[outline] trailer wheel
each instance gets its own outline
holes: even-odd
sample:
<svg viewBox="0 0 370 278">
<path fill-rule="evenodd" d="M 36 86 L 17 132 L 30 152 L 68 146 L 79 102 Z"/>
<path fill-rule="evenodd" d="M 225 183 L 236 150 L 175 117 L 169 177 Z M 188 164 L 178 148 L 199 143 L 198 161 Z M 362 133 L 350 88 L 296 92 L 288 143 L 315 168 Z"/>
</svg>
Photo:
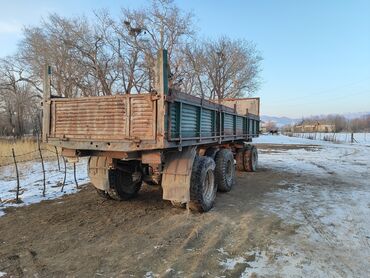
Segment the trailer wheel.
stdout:
<svg viewBox="0 0 370 278">
<path fill-rule="evenodd" d="M 216 162 L 215 175 L 217 186 L 219 191 L 222 192 L 229 192 L 235 182 L 235 174 L 234 157 L 232 152 L 228 149 L 222 149 L 217 153 L 215 161 Z"/>
<path fill-rule="evenodd" d="M 132 173 L 116 169 L 111 169 L 108 173 L 109 179 L 109 183 L 110 189 L 109 187 L 108 193 L 111 198 L 115 200 L 127 200 L 131 199 L 136 196 L 141 187 L 142 181 L 133 180 Z"/>
<path fill-rule="evenodd" d="M 246 149 L 244 148 L 240 148 L 236 150 L 235 158 L 236 162 L 236 169 L 239 171 L 245 171 L 244 164 L 244 154 Z"/>
<path fill-rule="evenodd" d="M 244 155 L 244 165 L 245 171 L 250 172 L 255 172 L 257 168 L 258 162 L 258 154 L 257 149 L 255 146 L 251 146 L 251 147 L 245 150 Z"/>
<path fill-rule="evenodd" d="M 207 149 L 204 154 L 204 156 L 211 157 L 214 161 L 215 159 L 215 158 L 219 149 L 215 147 L 211 147 L 207 148 Z"/>
<path fill-rule="evenodd" d="M 214 160 L 212 158 L 204 156 L 196 156 L 193 165 L 190 187 L 190 196 L 189 209 L 200 212 L 206 212 L 210 210 L 213 206 L 216 195 L 217 189 L 215 182 L 214 172 L 215 164 Z"/>
</svg>

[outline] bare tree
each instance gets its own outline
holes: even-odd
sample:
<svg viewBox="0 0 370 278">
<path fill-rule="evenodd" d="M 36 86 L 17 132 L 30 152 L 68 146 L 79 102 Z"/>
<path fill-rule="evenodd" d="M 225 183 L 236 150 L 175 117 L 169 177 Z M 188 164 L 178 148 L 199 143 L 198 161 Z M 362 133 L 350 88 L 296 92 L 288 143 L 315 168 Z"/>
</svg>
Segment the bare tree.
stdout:
<svg viewBox="0 0 370 278">
<path fill-rule="evenodd" d="M 155 75 L 152 71 L 156 58 L 157 52 L 162 49 L 168 50 L 168 56 L 171 72 L 171 83 L 178 81 L 183 73 L 184 56 L 182 51 L 187 42 L 191 39 L 194 33 L 192 23 L 192 13 L 183 13 L 171 0 L 157 0 L 152 2 L 151 6 L 147 8 L 137 10 L 123 9 L 120 18 L 120 25 L 115 27 L 116 30 L 123 42 L 127 43 L 130 56 L 126 55 L 130 71 L 130 75 L 135 79 L 136 89 L 144 88 L 149 91 Z M 133 61 L 138 63 L 138 69 L 133 66 Z"/>
<path fill-rule="evenodd" d="M 276 122 L 272 121 L 269 121 L 264 124 L 264 125 L 266 129 L 267 132 L 274 131 L 276 131 L 278 129 L 277 126 Z"/>
<path fill-rule="evenodd" d="M 205 96 L 211 99 L 219 99 L 240 97 L 253 94 L 259 87 L 259 81 L 260 63 L 262 59 L 255 47 L 252 43 L 244 40 L 233 40 L 225 36 L 215 40 L 211 40 L 189 45 L 185 52 L 188 63 L 187 67 L 190 67 L 196 76 L 197 85 L 192 87 L 199 92 L 192 92 L 193 94 Z"/>
<path fill-rule="evenodd" d="M 20 68 L 17 60 L 13 58 L 9 57 L 0 61 L 0 113 L 4 114 L 2 118 L 7 122 L 2 125 L 7 126 L 8 132 L 16 136 L 22 136 L 27 132 L 34 116 L 32 109 L 40 101 L 40 95 L 34 91 L 36 91 L 35 87 L 30 84 L 34 83 L 27 77 L 25 77 L 23 69 Z"/>
<path fill-rule="evenodd" d="M 103 10 L 94 13 L 95 17 L 91 20 L 81 17 L 67 18 L 51 13 L 39 26 L 25 28 L 24 37 L 19 50 L 18 59 L 23 79 L 34 87 L 36 92 L 42 92 L 41 84 L 45 64 L 51 65 L 53 70 L 52 81 L 52 91 L 55 95 L 68 97 L 102 95 L 109 95 L 117 93 L 139 93 L 145 91 L 151 91 L 154 80 L 153 68 L 158 50 L 167 49 L 171 72 L 170 79 L 170 86 L 185 92 L 212 99 L 242 96 L 254 93 L 260 84 L 258 78 L 261 58 L 253 44 L 243 40 L 232 40 L 226 37 L 195 43 L 192 19 L 192 14 L 183 12 L 170 0 L 153 0 L 149 7 L 131 10 L 123 9 L 118 19 L 113 18 L 107 11 Z"/>
<path fill-rule="evenodd" d="M 245 95 L 249 95 L 253 93 L 259 88 L 259 82 L 258 75 L 260 71 L 260 63 L 262 59 L 255 47 L 252 43 L 244 40 L 233 40 L 226 37 L 222 37 L 214 41 L 210 40 L 204 43 L 204 62 L 206 74 L 206 87 L 209 91 L 211 100 L 216 98 L 220 99 L 240 97 Z"/>
</svg>

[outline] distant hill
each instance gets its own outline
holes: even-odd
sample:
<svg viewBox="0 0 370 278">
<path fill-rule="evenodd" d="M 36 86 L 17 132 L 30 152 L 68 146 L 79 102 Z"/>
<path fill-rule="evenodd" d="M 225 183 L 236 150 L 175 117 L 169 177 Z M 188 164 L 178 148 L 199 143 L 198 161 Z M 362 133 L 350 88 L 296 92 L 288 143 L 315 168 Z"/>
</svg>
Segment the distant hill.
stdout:
<svg viewBox="0 0 370 278">
<path fill-rule="evenodd" d="M 272 116 L 262 115 L 261 118 L 262 121 L 267 122 L 271 121 L 276 123 L 277 127 L 281 127 L 290 124 L 294 124 L 299 121 L 299 119 L 295 119 L 286 117 L 282 117 Z"/>
<path fill-rule="evenodd" d="M 295 118 L 283 117 L 271 116 L 265 115 L 261 115 L 261 120 L 265 122 L 267 122 L 271 121 L 276 123 L 277 127 L 281 127 L 287 125 L 293 125 L 302 120 L 302 118 L 297 119 Z M 342 116 L 349 120 L 361 117 L 363 116 L 370 115 L 370 112 L 357 112 L 356 113 L 352 113 L 338 114 Z M 307 117 L 308 118 L 312 116 Z"/>
<path fill-rule="evenodd" d="M 370 112 L 358 112 L 356 113 L 348 113 L 342 114 L 345 118 L 350 119 L 358 118 L 363 116 L 370 115 Z"/>
</svg>

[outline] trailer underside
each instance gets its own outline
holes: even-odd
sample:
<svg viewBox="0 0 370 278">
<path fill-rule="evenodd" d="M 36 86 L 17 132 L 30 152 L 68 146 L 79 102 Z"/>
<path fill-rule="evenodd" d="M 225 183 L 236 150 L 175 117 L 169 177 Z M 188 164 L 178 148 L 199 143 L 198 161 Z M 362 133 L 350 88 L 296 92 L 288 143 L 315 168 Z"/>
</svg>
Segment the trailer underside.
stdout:
<svg viewBox="0 0 370 278">
<path fill-rule="evenodd" d="M 125 200 L 135 196 L 143 182 L 153 185 L 161 185 L 163 189 L 163 198 L 177 204 L 187 204 L 199 211 L 207 211 L 212 208 L 217 189 L 224 192 L 230 191 L 235 179 L 235 164 L 238 170 L 254 171 L 257 163 L 257 150 L 248 144 L 253 138 L 258 136 L 259 126 L 259 99 L 254 98 L 253 102 L 258 108 L 254 115 L 249 110 L 241 111 L 240 103 L 247 103 L 249 99 L 240 99 L 231 107 L 234 100 L 227 99 L 228 106 L 169 89 L 166 52 L 160 52 L 156 78 L 156 90 L 150 93 L 117 95 L 100 97 L 84 97 L 72 99 L 62 98 L 51 98 L 50 93 L 50 75 L 45 83 L 43 107 L 43 141 L 62 148 L 62 155 L 71 161 L 83 156 L 89 156 L 89 175 L 98 192 L 102 197 L 120 200 Z"/>
</svg>

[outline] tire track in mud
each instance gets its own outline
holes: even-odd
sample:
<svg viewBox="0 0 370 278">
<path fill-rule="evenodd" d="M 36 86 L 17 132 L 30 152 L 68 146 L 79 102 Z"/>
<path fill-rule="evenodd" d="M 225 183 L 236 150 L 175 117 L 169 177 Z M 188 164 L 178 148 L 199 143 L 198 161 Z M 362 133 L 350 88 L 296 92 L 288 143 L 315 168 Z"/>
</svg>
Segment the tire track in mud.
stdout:
<svg viewBox="0 0 370 278">
<path fill-rule="evenodd" d="M 370 248 L 369 237 L 364 231 L 364 228 L 362 227 L 356 227 L 355 231 L 360 239 L 361 242 L 364 247 L 365 247 L 364 251 L 369 257 L 370 252 Z M 351 209 L 352 215 L 358 215 L 359 213 L 358 209 L 356 209 L 352 207 Z M 358 222 L 357 225 L 359 224 Z"/>
<path fill-rule="evenodd" d="M 300 209 L 302 214 L 307 222 L 307 223 L 319 236 L 325 240 L 330 247 L 335 247 L 337 244 L 336 235 L 330 231 L 327 231 L 324 224 L 317 218 L 313 216 L 313 213 L 308 208 L 302 207 Z"/>
<path fill-rule="evenodd" d="M 339 158 L 341 158 L 354 155 L 359 153 L 361 151 L 358 149 L 354 149 L 352 153 L 346 153 L 342 155 L 339 156 Z"/>
<path fill-rule="evenodd" d="M 322 238 L 327 244 L 329 248 L 333 251 L 327 259 L 331 260 L 333 264 L 335 271 L 342 276 L 346 276 L 349 274 L 344 270 L 348 270 L 353 276 L 354 272 L 349 263 L 348 263 L 343 260 L 342 256 L 337 255 L 335 251 L 340 247 L 340 242 L 337 237 L 333 232 L 327 230 L 326 225 L 320 221 L 317 217 L 314 216 L 313 211 L 305 207 L 300 208 L 302 214 L 308 225 L 312 228 L 314 232 Z M 337 266 L 336 266 L 338 262 L 343 266 L 338 268 Z M 334 259 L 329 257 L 331 256 L 335 257 L 336 261 L 332 261 Z"/>
<path fill-rule="evenodd" d="M 102 202 L 91 188 L 57 201 L 51 201 L 7 212 L 6 216 L 0 218 L 0 269 L 16 276 L 18 269 L 30 269 L 29 274 L 39 274 L 39 276 L 64 276 L 142 277 L 149 273 L 157 274 L 161 277 L 191 277 L 210 276 L 239 277 L 247 268 L 258 273 L 260 269 L 249 266 L 250 254 L 257 250 L 269 251 L 263 268 L 276 276 L 282 273 L 290 258 L 279 253 L 279 248 L 297 246 L 300 254 L 293 258 L 294 265 L 289 265 L 304 276 L 305 261 L 307 257 L 312 267 L 307 269 L 314 275 L 318 273 L 311 269 L 316 267 L 333 277 L 352 277 L 357 275 L 353 270 L 367 272 L 358 265 L 351 264 L 351 254 L 358 255 L 363 250 L 354 249 L 352 254 L 340 247 L 340 237 L 325 224 L 325 218 L 319 219 L 315 216 L 316 206 L 327 205 L 325 201 L 331 196 L 322 196 L 324 187 L 330 187 L 329 191 L 348 185 L 348 183 L 339 184 L 337 175 L 318 179 L 310 173 L 290 173 L 262 167 L 257 173 L 238 173 L 236 186 L 228 194 L 218 194 L 215 207 L 207 214 L 190 214 L 185 210 L 174 208 L 162 199 L 161 190 L 143 188 L 137 199 L 128 202 L 118 203 L 111 201 Z M 303 194 L 304 185 L 316 185 L 314 194 L 307 199 L 289 202 L 285 197 L 290 193 L 289 184 L 303 184 L 295 194 L 299 199 L 299 194 Z M 299 219 L 291 225 L 292 214 L 286 213 L 281 217 L 262 207 L 261 203 L 278 210 L 285 206 L 293 205 L 294 213 L 298 213 Z M 23 250 L 34 250 L 37 254 L 38 263 L 28 254 L 21 260 L 7 258 L 13 256 L 23 256 Z M 241 262 L 229 269 L 225 269 L 224 261 L 231 260 L 238 261 L 239 257 Z M 287 190 L 278 198 L 274 199 L 268 194 Z M 355 262 L 367 265 L 362 257 Z M 307 240 L 312 234 L 318 242 Z M 300 225 L 306 231 L 298 235 Z M 336 186 L 331 186 L 330 180 L 336 180 Z M 311 157 L 307 155 L 307 163 Z M 362 229 L 358 234 L 366 232 Z M 299 208 L 303 208 L 302 215 Z"/>
<path fill-rule="evenodd" d="M 330 170 L 325 166 L 321 165 L 321 164 L 310 161 L 310 165 L 311 164 L 323 170 L 328 174 L 330 175 L 334 175 L 335 173 L 335 172 Z"/>
<path fill-rule="evenodd" d="M 243 255 L 248 248 L 251 230 L 246 227 L 249 226 L 248 219 L 244 217 L 238 220 L 231 217 L 227 217 L 223 216 L 217 212 L 212 212 L 206 215 L 188 215 L 184 211 L 184 215 L 176 216 L 177 220 L 171 221 L 174 224 L 164 233 L 162 233 L 163 243 L 173 240 L 173 244 L 163 246 L 162 248 L 166 255 L 163 257 L 166 262 L 164 266 L 152 269 L 152 271 L 161 275 L 165 275 L 167 269 L 171 269 L 182 272 L 185 264 L 187 273 L 193 273 L 194 276 L 209 275 L 216 276 L 225 271 L 221 265 L 221 262 L 223 257 L 219 250 L 221 248 L 227 249 L 227 253 L 233 256 Z M 153 250 L 145 255 L 142 259 L 146 260 L 158 254 L 158 250 Z M 174 243 L 173 236 L 178 234 L 182 235 Z M 228 274 L 235 273 L 228 270 Z"/>
</svg>

